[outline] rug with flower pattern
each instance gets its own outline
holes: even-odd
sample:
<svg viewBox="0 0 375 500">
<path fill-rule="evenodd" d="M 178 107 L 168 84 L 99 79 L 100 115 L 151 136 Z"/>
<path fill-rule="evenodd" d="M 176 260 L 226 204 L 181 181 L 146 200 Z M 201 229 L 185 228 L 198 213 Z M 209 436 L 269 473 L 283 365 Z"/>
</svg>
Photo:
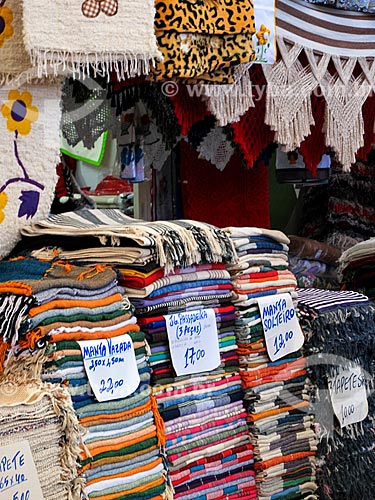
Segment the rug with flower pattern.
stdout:
<svg viewBox="0 0 375 500">
<path fill-rule="evenodd" d="M 56 165 L 59 161 L 59 140 L 61 87 L 60 83 L 52 85 L 29 85 L 16 88 L 0 87 L 0 258 L 4 258 L 13 248 L 20 237 L 19 230 L 21 226 L 33 221 L 38 218 L 44 218 L 48 215 L 53 198 L 57 179 L 56 174 Z"/>
</svg>

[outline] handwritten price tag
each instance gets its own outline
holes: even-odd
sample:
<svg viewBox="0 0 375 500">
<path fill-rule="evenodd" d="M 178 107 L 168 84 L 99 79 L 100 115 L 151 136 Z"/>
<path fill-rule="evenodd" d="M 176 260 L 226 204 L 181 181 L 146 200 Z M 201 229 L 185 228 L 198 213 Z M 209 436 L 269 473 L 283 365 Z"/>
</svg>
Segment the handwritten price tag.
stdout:
<svg viewBox="0 0 375 500">
<path fill-rule="evenodd" d="M 31 449 L 28 441 L 23 441 L 7 446 L 0 447 L 0 496 L 1 500 L 43 500 L 43 496 L 35 464 L 32 455 Z"/>
<path fill-rule="evenodd" d="M 216 369 L 221 363 L 220 356 L 218 334 L 214 309 L 204 309 L 169 315 L 165 316 L 167 330 L 171 355 L 173 366 L 178 376 L 209 371 Z"/>
<path fill-rule="evenodd" d="M 328 378 L 328 386 L 334 412 L 340 423 L 341 428 L 354 423 L 360 422 L 366 418 L 368 414 L 368 406 L 366 390 L 366 380 L 360 367 L 346 368 L 341 366 L 337 368 L 335 376 Z"/>
<path fill-rule="evenodd" d="M 100 402 L 124 398 L 134 392 L 140 384 L 140 378 L 137 366 L 133 343 L 129 335 L 126 334 L 121 336 L 113 338 L 101 340 L 83 341 L 79 342 L 83 358 L 85 368 L 89 381 L 91 387 L 97 400 Z"/>
<path fill-rule="evenodd" d="M 295 309 L 290 294 L 281 294 L 276 296 L 262 297 L 257 299 L 259 305 L 266 343 L 267 351 L 271 361 L 275 361 L 289 354 L 299 350 L 304 345 L 304 337 L 297 318 Z"/>
</svg>

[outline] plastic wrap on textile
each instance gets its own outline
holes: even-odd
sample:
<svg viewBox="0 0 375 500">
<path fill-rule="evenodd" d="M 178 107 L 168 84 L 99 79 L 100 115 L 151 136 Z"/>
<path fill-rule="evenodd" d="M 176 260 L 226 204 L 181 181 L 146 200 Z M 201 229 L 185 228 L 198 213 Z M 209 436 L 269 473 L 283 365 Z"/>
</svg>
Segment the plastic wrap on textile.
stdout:
<svg viewBox="0 0 375 500">
<path fill-rule="evenodd" d="M 188 218 L 196 218 L 221 227 L 231 225 L 245 225 L 250 223 L 260 227 L 269 227 L 270 222 L 269 207 L 268 170 L 264 163 L 253 169 L 246 169 L 239 154 L 233 155 L 226 168 L 221 172 L 210 163 L 199 159 L 197 154 L 185 141 L 181 141 L 181 172 L 184 216 Z M 206 203 L 209 198 L 211 203 Z"/>
<path fill-rule="evenodd" d="M 210 81 L 215 82 L 217 71 L 221 80 L 221 72 L 242 63 L 247 63 L 255 58 L 255 52 L 252 38 L 255 32 L 254 10 L 253 3 L 248 0 L 239 3 L 231 0 L 218 0 L 213 3 L 177 1 L 168 0 L 163 3 L 156 3 L 156 14 L 155 25 L 159 48 L 163 55 L 163 61 L 156 62 L 153 69 L 153 78 L 158 79 L 173 80 L 177 78 L 197 79 L 204 75 L 208 77 Z M 236 10 L 236 17 L 232 14 Z"/>
</svg>

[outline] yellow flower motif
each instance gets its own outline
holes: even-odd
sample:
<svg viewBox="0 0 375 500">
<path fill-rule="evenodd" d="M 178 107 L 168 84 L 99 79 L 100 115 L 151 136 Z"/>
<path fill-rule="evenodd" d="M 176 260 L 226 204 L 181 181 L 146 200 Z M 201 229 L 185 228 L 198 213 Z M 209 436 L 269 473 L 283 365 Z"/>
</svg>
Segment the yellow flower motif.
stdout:
<svg viewBox="0 0 375 500">
<path fill-rule="evenodd" d="M 4 44 L 5 40 L 13 37 L 14 31 L 12 24 L 13 18 L 13 14 L 10 8 L 6 7 L 0 7 L 0 49 Z"/>
<path fill-rule="evenodd" d="M 260 27 L 260 29 L 256 34 L 256 36 L 258 40 L 258 44 L 260 45 L 264 45 L 268 43 L 268 38 L 265 38 L 265 34 L 270 35 L 271 32 L 270 31 L 263 23 Z"/>
<path fill-rule="evenodd" d="M 1 108 L 1 111 L 4 117 L 8 119 L 7 124 L 8 131 L 17 132 L 23 135 L 29 134 L 31 129 L 31 123 L 37 121 L 39 114 L 38 109 L 34 106 L 32 106 L 32 95 L 28 92 L 24 92 L 21 94 L 16 90 L 11 90 L 8 95 L 8 102 L 4 103 Z"/>
<path fill-rule="evenodd" d="M 0 224 L 2 223 L 5 217 L 5 215 L 3 211 L 7 205 L 8 199 L 7 195 L 5 191 L 4 191 L 0 193 Z"/>
</svg>

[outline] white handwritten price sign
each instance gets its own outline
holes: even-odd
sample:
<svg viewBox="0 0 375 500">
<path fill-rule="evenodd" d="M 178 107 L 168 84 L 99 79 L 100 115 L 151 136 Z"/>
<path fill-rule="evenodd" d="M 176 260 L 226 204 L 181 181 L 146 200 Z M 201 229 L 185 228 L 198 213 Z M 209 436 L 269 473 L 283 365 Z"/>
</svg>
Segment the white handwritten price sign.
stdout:
<svg viewBox="0 0 375 500">
<path fill-rule="evenodd" d="M 140 378 L 137 366 L 133 343 L 129 335 L 127 334 L 121 336 L 102 340 L 79 341 L 85 368 L 89 381 L 91 387 L 97 400 L 101 402 L 123 398 L 133 393 L 138 387 L 140 382 Z"/>
<path fill-rule="evenodd" d="M 267 351 L 271 361 L 275 361 L 289 354 L 299 350 L 304 345 L 304 337 L 296 315 L 296 313 L 290 294 L 280 294 L 275 296 L 262 297 L 257 299 L 259 305 L 266 343 Z"/>
<path fill-rule="evenodd" d="M 349 368 L 345 368 L 341 366 L 337 368 L 334 376 L 328 378 L 328 386 L 334 412 L 338 419 L 342 428 L 348 425 L 355 423 L 360 422 L 366 418 L 368 414 L 368 405 L 366 391 L 366 382 L 361 367 L 357 366 Z"/>
<path fill-rule="evenodd" d="M 35 464 L 32 455 L 31 449 L 28 441 L 23 441 L 9 445 L 0 447 L 0 496 L 1 500 L 43 500 L 43 496 Z"/>
<path fill-rule="evenodd" d="M 209 371 L 216 369 L 221 363 L 220 356 L 218 334 L 214 309 L 204 309 L 168 315 L 165 316 L 167 330 L 171 355 L 173 366 L 178 376 Z"/>
</svg>

